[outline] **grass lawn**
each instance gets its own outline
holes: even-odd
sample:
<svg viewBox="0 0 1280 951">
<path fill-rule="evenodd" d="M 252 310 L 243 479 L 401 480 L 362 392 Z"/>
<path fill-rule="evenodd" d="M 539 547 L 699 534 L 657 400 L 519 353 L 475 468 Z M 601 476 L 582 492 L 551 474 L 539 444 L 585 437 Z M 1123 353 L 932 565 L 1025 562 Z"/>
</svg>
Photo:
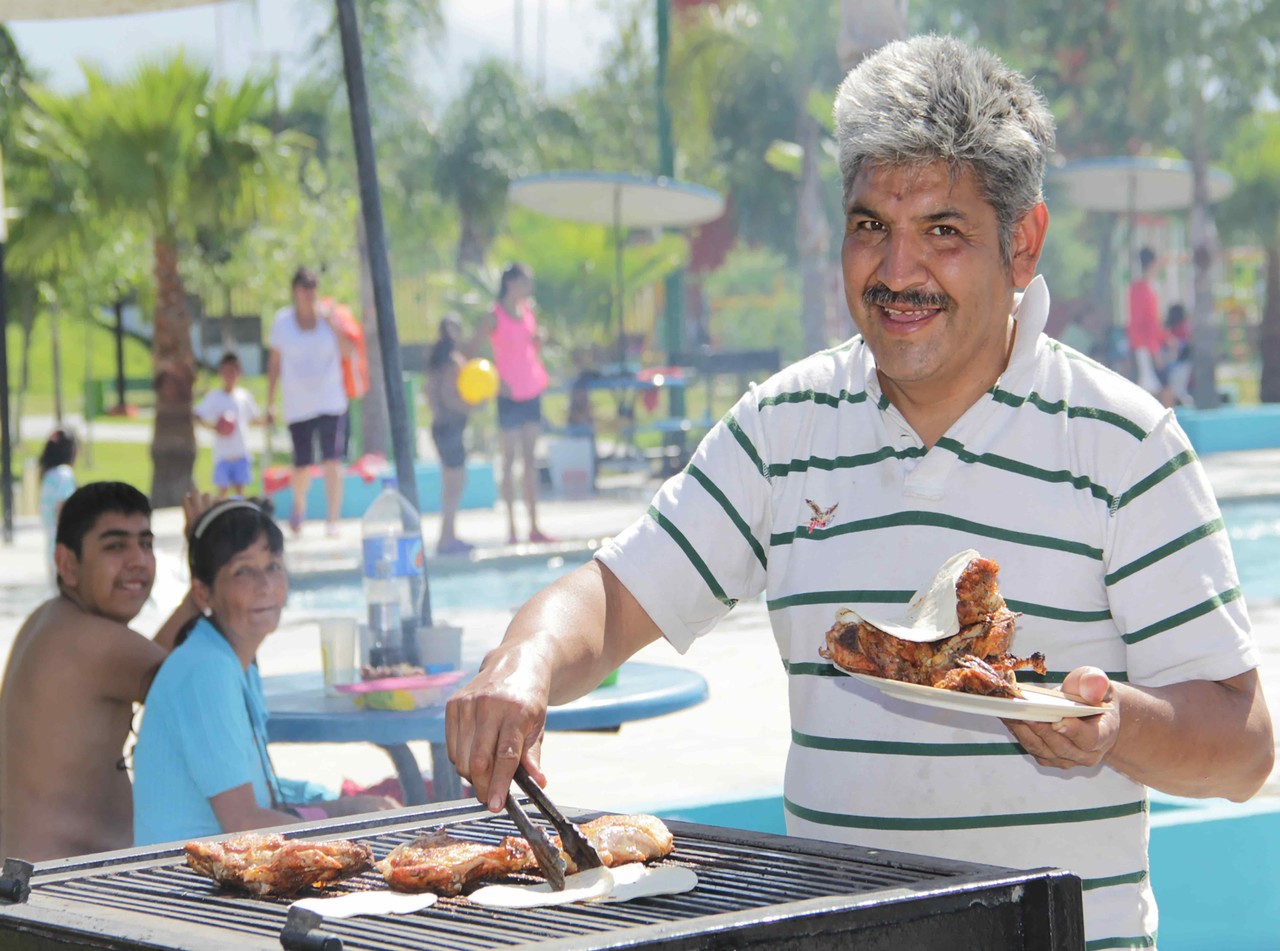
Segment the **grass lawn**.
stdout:
<svg viewBox="0 0 1280 951">
<path fill-rule="evenodd" d="M 87 446 L 82 439 L 77 459 L 74 465 L 76 483 L 80 485 L 95 481 L 122 481 L 135 486 L 145 493 L 150 493 L 153 469 L 149 444 L 142 443 L 96 442 Z M 197 452 L 194 476 L 198 486 L 209 488 L 212 484 L 212 460 L 210 451 L 203 449 Z M 37 440 L 23 440 L 15 450 L 15 474 L 23 473 L 23 460 L 37 460 L 44 444 Z M 33 477 L 39 478 L 33 468 Z"/>
</svg>

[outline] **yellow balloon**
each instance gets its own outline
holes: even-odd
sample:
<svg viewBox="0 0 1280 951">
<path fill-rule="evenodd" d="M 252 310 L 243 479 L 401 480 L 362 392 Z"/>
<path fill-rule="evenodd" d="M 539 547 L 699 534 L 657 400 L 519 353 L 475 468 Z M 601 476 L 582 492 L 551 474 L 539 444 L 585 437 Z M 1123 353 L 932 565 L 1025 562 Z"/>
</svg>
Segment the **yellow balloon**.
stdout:
<svg viewBox="0 0 1280 951">
<path fill-rule="evenodd" d="M 499 390 L 499 379 L 496 369 L 489 360 L 481 358 L 470 359 L 460 368 L 458 376 L 458 393 L 467 404 L 478 405 L 495 397 Z"/>
</svg>

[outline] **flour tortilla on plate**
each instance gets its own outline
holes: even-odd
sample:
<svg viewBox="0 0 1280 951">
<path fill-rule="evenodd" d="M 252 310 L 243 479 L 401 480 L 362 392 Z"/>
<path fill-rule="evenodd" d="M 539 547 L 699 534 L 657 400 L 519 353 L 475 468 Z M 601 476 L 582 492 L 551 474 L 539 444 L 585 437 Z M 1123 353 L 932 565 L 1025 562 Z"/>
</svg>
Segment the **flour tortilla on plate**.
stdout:
<svg viewBox="0 0 1280 951">
<path fill-rule="evenodd" d="M 956 584 L 970 562 L 981 555 L 976 550 L 968 549 L 951 557 L 939 568 L 931 582 L 912 596 L 903 615 L 890 616 L 885 609 L 874 609 L 869 613 L 844 608 L 837 612 L 837 620 L 846 623 L 862 621 L 886 633 L 904 640 L 920 643 L 932 642 L 959 633 L 960 628 L 957 610 Z"/>
</svg>

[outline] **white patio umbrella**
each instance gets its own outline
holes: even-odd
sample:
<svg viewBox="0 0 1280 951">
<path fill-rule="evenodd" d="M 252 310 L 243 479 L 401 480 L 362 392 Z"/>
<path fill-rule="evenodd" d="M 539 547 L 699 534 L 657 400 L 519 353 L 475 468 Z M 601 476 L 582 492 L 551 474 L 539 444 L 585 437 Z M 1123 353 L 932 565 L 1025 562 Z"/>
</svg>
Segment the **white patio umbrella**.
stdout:
<svg viewBox="0 0 1280 951">
<path fill-rule="evenodd" d="M 1065 186 L 1067 200 L 1073 205 L 1088 210 L 1129 214 L 1180 211 L 1192 207 L 1193 170 L 1190 162 L 1171 158 L 1116 156 L 1074 161 L 1049 170 L 1047 177 L 1050 182 Z M 1209 202 L 1215 203 L 1229 196 L 1235 187 L 1232 177 L 1222 169 L 1210 168 L 1208 178 Z"/>
<path fill-rule="evenodd" d="M 0 0 L 0 21 L 48 20 L 120 15 L 206 5 L 210 5 L 211 0 Z"/>
<path fill-rule="evenodd" d="M 508 196 L 515 203 L 550 216 L 585 223 L 608 225 L 612 228 L 615 248 L 616 319 L 620 349 L 624 346 L 623 305 L 625 286 L 623 271 L 624 232 L 631 228 L 687 227 L 712 221 L 724 214 L 725 200 L 719 193 L 707 187 L 664 177 L 648 177 L 629 174 L 582 171 L 559 171 L 525 177 L 511 183 Z"/>
<path fill-rule="evenodd" d="M 1131 277 L 1135 257 L 1136 221 L 1137 215 L 1185 211 L 1194 205 L 1194 170 L 1191 162 L 1167 158 L 1117 156 L 1075 161 L 1050 170 L 1047 179 L 1064 187 L 1069 202 L 1083 209 L 1127 215 L 1128 221 L 1126 241 L 1128 268 Z M 1196 387 L 1195 398 L 1198 406 L 1216 405 L 1216 393 L 1213 383 L 1216 348 L 1215 329 L 1209 321 L 1197 321 L 1195 332 Z M 1207 171 L 1207 200 L 1213 204 L 1229 196 L 1234 189 L 1234 181 L 1226 171 L 1211 166 Z M 1206 313 L 1212 309 L 1211 299 L 1203 301 L 1197 297 L 1197 309 Z"/>
</svg>

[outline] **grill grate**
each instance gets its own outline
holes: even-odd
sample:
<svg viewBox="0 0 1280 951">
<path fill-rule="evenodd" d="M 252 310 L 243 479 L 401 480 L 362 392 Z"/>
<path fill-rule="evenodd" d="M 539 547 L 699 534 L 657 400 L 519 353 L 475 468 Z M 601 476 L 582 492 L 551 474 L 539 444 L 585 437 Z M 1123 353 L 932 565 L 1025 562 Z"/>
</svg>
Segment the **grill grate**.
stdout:
<svg viewBox="0 0 1280 951">
<path fill-rule="evenodd" d="M 877 893 L 899 898 L 906 893 L 924 894 L 971 885 L 976 880 L 1009 881 L 1004 869 L 672 822 L 677 851 L 665 861 L 694 869 L 699 885 L 693 892 L 620 903 L 573 905 L 523 910 L 493 910 L 449 897 L 414 915 L 325 920 L 320 927 L 352 951 L 387 951 L 391 949 L 483 949 L 558 943 L 582 947 L 582 940 L 604 943 L 624 942 L 627 936 L 612 933 L 680 924 L 685 933 L 694 919 L 709 930 L 743 912 L 810 913 L 816 901 Z M 180 851 L 136 852 L 121 861 L 83 868 L 39 870 L 32 880 L 32 896 L 23 915 L 42 918 L 53 933 L 95 920 L 94 931 L 121 939 L 99 947 L 218 947 L 218 940 L 197 941 L 194 934 L 236 936 L 235 947 L 278 948 L 289 905 L 287 900 L 247 898 L 222 891 L 186 866 Z M 445 823 L 456 837 L 491 843 L 518 832 L 508 818 L 476 810 L 454 809 L 379 820 L 318 824 L 303 832 L 307 838 L 351 837 L 369 843 L 378 859 L 427 828 Z M 387 887 L 375 871 L 325 890 L 330 894 Z M 4 942 L 6 910 L 0 906 L 0 945 Z M 165 945 L 163 935 L 185 935 L 183 942 Z M 512 876 L 510 881 L 534 881 L 532 877 Z"/>
</svg>

